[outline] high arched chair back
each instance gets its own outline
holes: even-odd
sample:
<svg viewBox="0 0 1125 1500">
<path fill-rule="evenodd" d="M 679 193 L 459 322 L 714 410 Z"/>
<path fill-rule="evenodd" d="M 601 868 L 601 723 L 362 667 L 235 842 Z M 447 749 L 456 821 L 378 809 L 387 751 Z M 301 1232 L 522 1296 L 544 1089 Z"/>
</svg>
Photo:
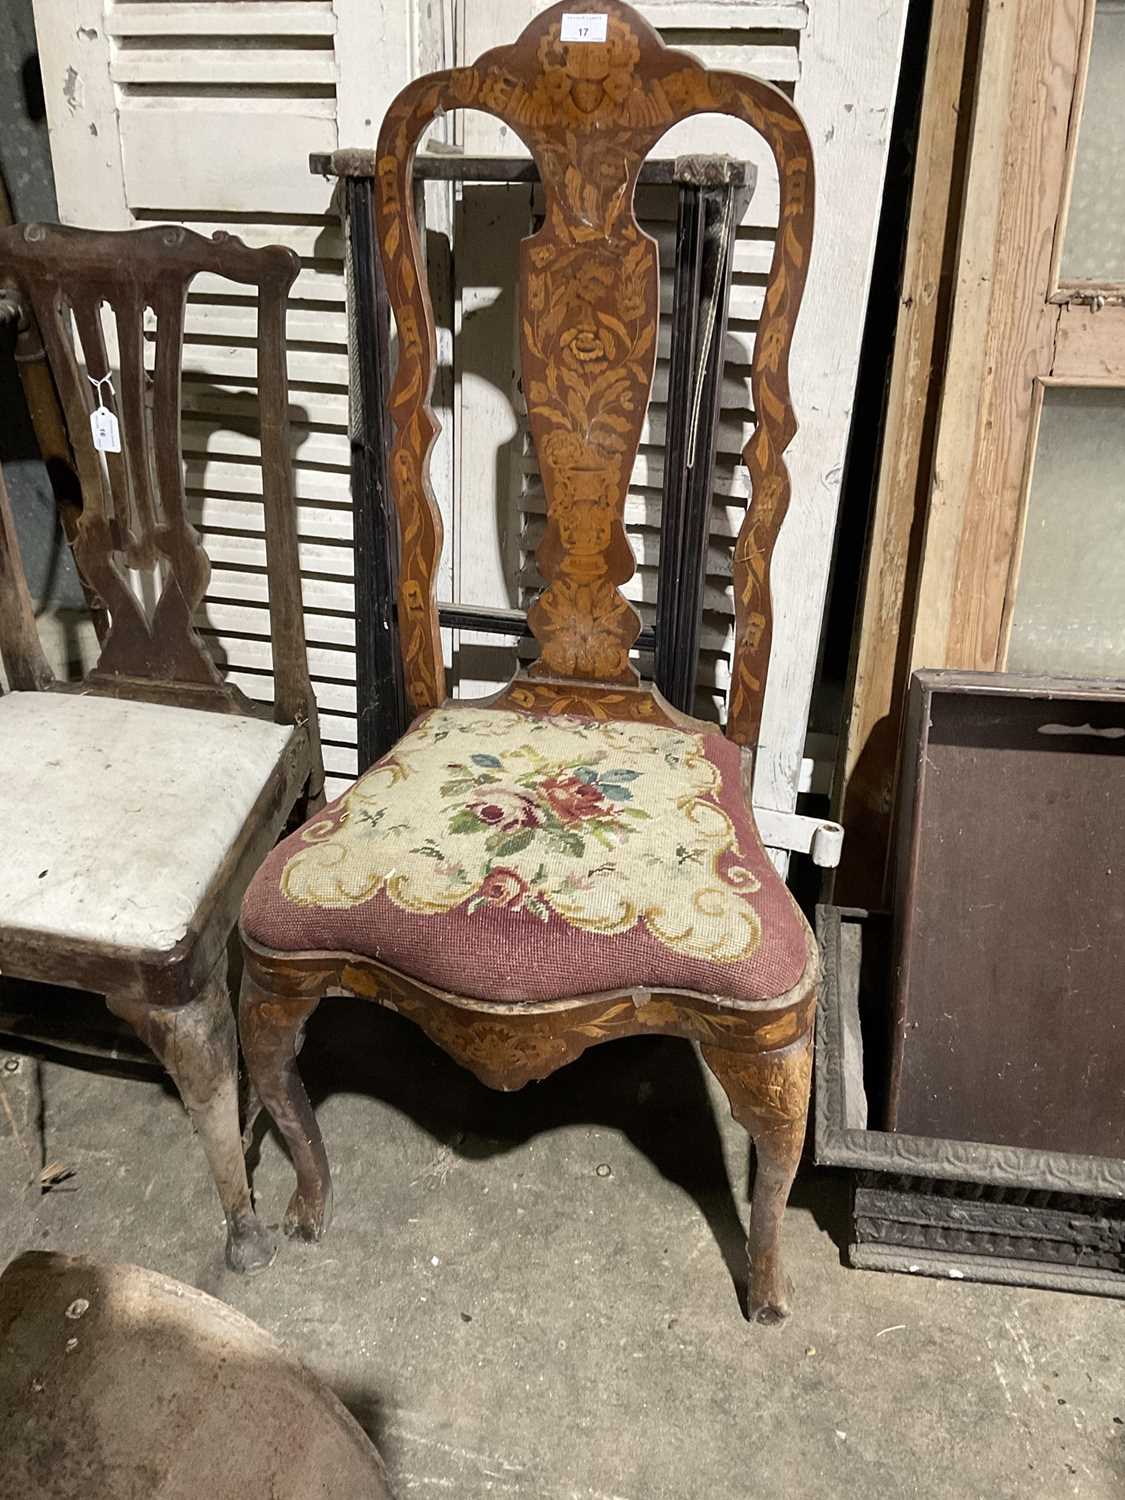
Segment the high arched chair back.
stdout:
<svg viewBox="0 0 1125 1500">
<path fill-rule="evenodd" d="M 629 652 L 641 628 L 638 614 L 619 590 L 636 566 L 624 527 L 624 503 L 646 413 L 657 352 L 660 279 L 656 244 L 638 225 L 632 201 L 642 160 L 672 126 L 698 113 L 723 113 L 747 122 L 766 139 L 776 162 L 780 192 L 779 226 L 753 357 L 751 380 L 756 426 L 744 453 L 754 486 L 751 506 L 736 543 L 733 563 L 736 631 L 727 734 L 744 745 L 757 741 L 771 640 L 770 558 L 790 494 L 783 454 L 796 429 L 786 365 L 812 243 L 813 183 L 809 138 L 792 102 L 772 85 L 744 75 L 707 69 L 688 54 L 670 49 L 630 5 L 607 0 L 590 36 L 561 3 L 537 16 L 513 45 L 488 52 L 473 66 L 429 75 L 404 88 L 387 115 L 377 149 L 379 231 L 389 296 L 399 331 L 399 361 L 390 403 L 395 433 L 391 470 L 401 543 L 398 608 L 407 696 L 415 712 L 442 702 L 445 690 L 434 586 L 441 546 L 441 524 L 429 482 L 428 457 L 438 427 L 429 405 L 436 360 L 435 325 L 412 206 L 412 164 L 421 135 L 440 112 L 469 107 L 495 115 L 514 130 L 535 157 L 545 191 L 545 220 L 539 232 L 522 243 L 520 261 L 520 356 L 529 423 L 547 496 L 547 528 L 536 558 L 546 586 L 528 614 L 541 654 L 501 700 L 521 708 L 555 708 L 658 721 L 666 716 L 659 696 L 640 686 Z"/>
</svg>

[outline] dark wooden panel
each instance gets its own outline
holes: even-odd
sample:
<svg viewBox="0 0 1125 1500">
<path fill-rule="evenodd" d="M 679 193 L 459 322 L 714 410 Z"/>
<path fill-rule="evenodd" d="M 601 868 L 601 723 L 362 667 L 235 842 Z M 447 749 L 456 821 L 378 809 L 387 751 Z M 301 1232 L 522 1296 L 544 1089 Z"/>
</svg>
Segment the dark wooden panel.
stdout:
<svg viewBox="0 0 1125 1500">
<path fill-rule="evenodd" d="M 911 1134 L 1125 1158 L 1125 1012 L 1121 1004 L 1125 941 L 1125 685 L 942 672 L 917 674 L 912 688 L 896 885 L 897 973 L 890 1127 Z"/>
<path fill-rule="evenodd" d="M 429 155 L 423 154 L 416 156 L 412 170 L 416 179 L 438 181 L 514 183 L 535 183 L 540 181 L 539 167 L 532 158 L 507 156 Z M 737 187 L 752 187 L 756 179 L 756 167 L 751 163 L 723 158 L 721 170 L 705 165 L 717 159 L 690 155 L 676 158 L 651 158 L 642 163 L 637 180 L 643 186 L 683 184 L 702 186 L 718 181 Z M 308 170 L 315 175 L 374 180 L 376 173 L 374 149 L 342 148 L 330 153 L 310 153 Z"/>
</svg>

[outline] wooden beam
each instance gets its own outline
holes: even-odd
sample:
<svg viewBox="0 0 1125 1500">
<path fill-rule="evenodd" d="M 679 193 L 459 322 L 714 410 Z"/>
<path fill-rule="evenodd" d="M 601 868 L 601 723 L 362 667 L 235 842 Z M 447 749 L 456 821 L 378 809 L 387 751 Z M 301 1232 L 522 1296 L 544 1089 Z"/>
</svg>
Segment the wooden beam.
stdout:
<svg viewBox="0 0 1125 1500">
<path fill-rule="evenodd" d="M 1036 408 L 1036 383 L 1052 369 L 1059 308 L 1049 302 L 1054 249 L 1064 195 L 1087 7 L 1082 0 L 988 0 L 950 347 L 943 395 L 911 665 L 993 670 L 1002 664 L 1003 626 L 1011 566 L 1017 543 Z"/>
<path fill-rule="evenodd" d="M 1062 307 L 1059 314 L 1050 383 L 1076 385 L 1125 386 L 1125 306 L 1118 303 L 1099 307 L 1074 302 Z"/>
<path fill-rule="evenodd" d="M 43 690 L 54 682 L 54 676 L 44 654 L 38 633 L 5 483 L 0 470 L 0 664 L 3 668 L 9 691 Z"/>
<path fill-rule="evenodd" d="M 884 431 L 867 551 L 865 579 L 853 652 L 849 713 L 834 802 L 848 832 L 836 888 L 839 898 L 853 905 L 880 905 L 894 787 L 898 740 L 906 686 L 921 535 L 927 507 L 933 447 L 952 294 L 982 0 L 935 0 L 931 23 Z"/>
</svg>

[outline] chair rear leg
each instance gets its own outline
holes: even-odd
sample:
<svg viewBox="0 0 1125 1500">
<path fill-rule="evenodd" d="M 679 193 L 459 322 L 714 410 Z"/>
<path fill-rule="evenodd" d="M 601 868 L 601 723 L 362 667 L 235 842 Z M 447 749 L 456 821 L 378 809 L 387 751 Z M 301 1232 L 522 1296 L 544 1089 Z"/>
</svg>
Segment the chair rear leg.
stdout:
<svg viewBox="0 0 1125 1500">
<path fill-rule="evenodd" d="M 246 1273 L 268 1268 L 276 1254 L 276 1241 L 254 1213 L 239 1130 L 236 1026 L 227 985 L 225 955 L 197 995 L 180 1007 L 155 1007 L 133 997 L 107 995 L 108 1008 L 127 1021 L 162 1062 L 173 1079 L 199 1135 L 218 1190 L 228 1225 L 226 1258 L 229 1268 Z"/>
<path fill-rule="evenodd" d="M 242 1123 L 241 1143 L 244 1156 L 248 1154 L 253 1144 L 255 1126 L 263 1108 L 255 1086 L 247 1071 L 244 1079 L 240 1097 L 240 1112 Z"/>
<path fill-rule="evenodd" d="M 735 1120 L 749 1131 L 756 1147 L 757 1163 L 748 1242 L 749 1273 L 748 1315 L 752 1322 L 776 1323 L 788 1316 L 791 1288 L 783 1270 L 780 1243 L 783 1214 L 801 1155 L 806 1126 L 811 1077 L 812 1043 L 811 1032 L 786 1048 L 760 1053 L 744 1053 L 707 1045 L 702 1047 L 703 1056 L 727 1094 Z"/>
<path fill-rule="evenodd" d="M 242 1122 L 242 1144 L 244 1156 L 248 1154 L 253 1144 L 253 1139 L 256 1125 L 264 1107 L 248 1068 L 241 1080 L 240 1111 Z M 295 1052 L 298 1057 L 304 1044 L 305 1034 L 303 1028 L 298 1035 Z"/>
<path fill-rule="evenodd" d="M 306 1022 L 319 1003 L 320 996 L 289 997 L 268 992 L 245 971 L 241 991 L 239 1025 L 243 1049 L 255 1093 L 287 1142 L 298 1179 L 282 1226 L 286 1234 L 315 1241 L 321 1238 L 330 1223 L 332 1208 L 332 1190 L 329 1166 L 320 1131 L 296 1064 Z"/>
</svg>

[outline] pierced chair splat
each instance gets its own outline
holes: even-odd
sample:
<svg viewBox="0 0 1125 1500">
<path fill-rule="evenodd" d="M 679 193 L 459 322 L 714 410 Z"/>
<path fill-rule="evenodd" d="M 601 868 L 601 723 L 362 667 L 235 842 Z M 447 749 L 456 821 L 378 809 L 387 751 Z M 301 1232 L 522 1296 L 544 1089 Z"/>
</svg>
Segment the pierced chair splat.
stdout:
<svg viewBox="0 0 1125 1500">
<path fill-rule="evenodd" d="M 302 817 L 324 801 L 315 705 L 306 662 L 291 464 L 284 311 L 299 261 L 284 247 L 249 248 L 230 235 L 205 238 L 175 225 L 110 233 L 38 224 L 0 228 L 0 278 L 34 314 L 61 398 L 83 492 L 73 551 L 84 581 L 109 620 L 98 658 L 81 682 L 56 682 L 39 643 L 6 494 L 0 491 L 0 649 L 9 691 L 0 697 L 0 761 L 5 769 L 0 804 L 0 972 L 7 977 L 80 987 L 101 993 L 169 1068 L 200 1135 L 228 1221 L 227 1260 L 234 1269 L 257 1270 L 273 1259 L 274 1241 L 254 1215 L 239 1132 L 236 1027 L 226 980 L 227 946 L 247 883 L 295 810 Z M 222 675 L 195 623 L 211 568 L 189 512 L 180 433 L 185 316 L 189 287 L 198 273 L 224 278 L 235 295 L 255 296 L 258 316 L 257 387 L 266 563 L 273 658 L 273 703 L 254 703 Z M 146 314 L 154 315 L 153 373 L 146 372 Z"/>
<path fill-rule="evenodd" d="M 247 894 L 241 921 L 245 962 L 240 1021 L 254 1085 L 288 1142 L 298 1176 L 285 1227 L 315 1240 L 329 1222 L 331 1188 L 325 1148 L 295 1063 L 302 1028 L 326 991 L 340 987 L 404 1013 L 489 1086 L 508 1090 L 545 1077 L 598 1041 L 649 1031 L 696 1039 L 758 1150 L 749 1244 L 751 1315 L 771 1322 L 789 1309 L 779 1252 L 780 1223 L 805 1133 L 818 960 L 810 930 L 761 846 L 750 807 L 750 776 L 770 649 L 769 557 L 789 498 L 783 453 L 795 430 L 786 365 L 811 245 L 813 189 L 809 140 L 791 101 L 764 81 L 706 69 L 687 54 L 669 49 L 629 5 L 608 0 L 605 42 L 563 42 L 561 4 L 536 17 L 514 45 L 410 84 L 390 107 L 376 150 L 378 231 L 400 351 L 389 407 L 395 434 L 390 467 L 400 538 L 397 620 L 413 726 L 350 790 L 272 852 Z M 759 130 L 777 161 L 781 216 L 751 371 L 757 425 L 745 452 L 754 499 L 734 550 L 736 645 L 726 733 L 676 710 L 638 676 L 630 655 L 641 621 L 619 589 L 636 567 L 623 524 L 625 498 L 653 380 L 659 312 L 658 251 L 636 222 L 632 201 L 640 164 L 672 124 L 701 112 L 733 115 Z M 475 107 L 500 117 L 534 155 L 546 196 L 544 226 L 520 247 L 522 385 L 547 498 L 547 528 L 536 558 L 546 585 L 528 614 L 540 656 L 490 701 L 447 702 L 434 591 L 442 532 L 427 469 L 436 423 L 428 403 L 436 361 L 434 324 L 411 199 L 417 141 L 439 111 Z"/>
</svg>

